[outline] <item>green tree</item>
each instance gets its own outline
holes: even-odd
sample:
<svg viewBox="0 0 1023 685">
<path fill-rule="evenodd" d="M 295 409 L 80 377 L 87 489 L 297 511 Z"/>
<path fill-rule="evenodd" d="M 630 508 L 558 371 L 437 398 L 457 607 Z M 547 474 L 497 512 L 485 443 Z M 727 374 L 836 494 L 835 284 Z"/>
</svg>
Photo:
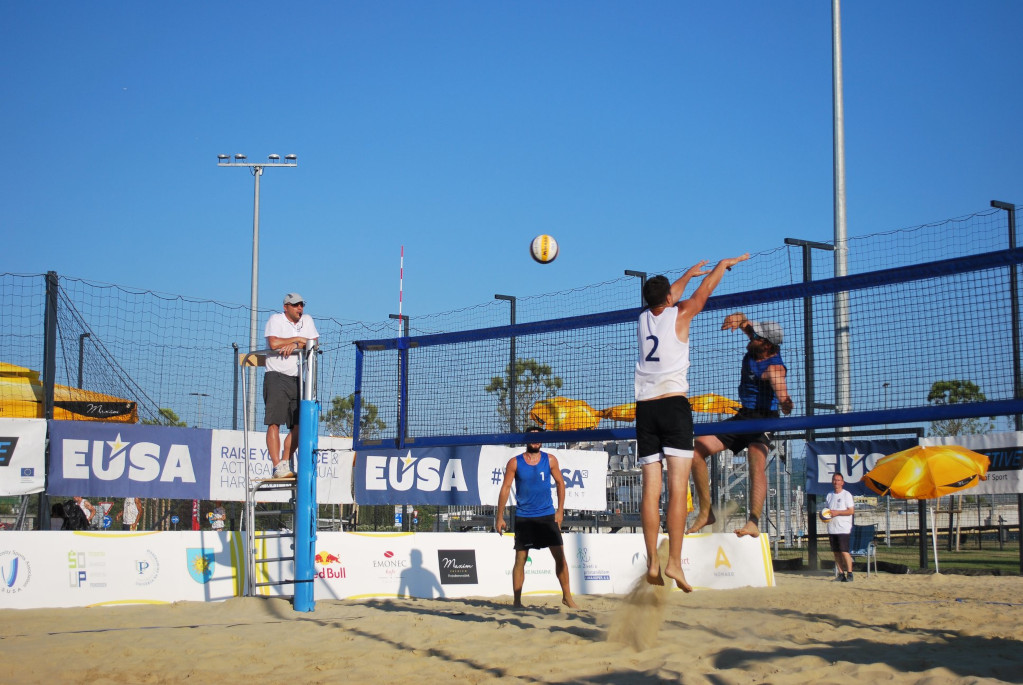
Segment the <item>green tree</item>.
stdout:
<svg viewBox="0 0 1023 685">
<path fill-rule="evenodd" d="M 986 401 L 986 397 L 977 384 L 967 380 L 941 380 L 932 384 L 927 400 L 931 405 L 939 406 L 963 403 Z M 951 436 L 969 434 L 980 434 L 989 432 L 994 429 L 994 423 L 986 418 L 972 417 L 968 418 L 946 419 L 932 422 L 929 433 L 933 436 Z"/>
<path fill-rule="evenodd" d="M 353 436 L 354 418 L 354 392 L 346 397 L 336 396 L 332 399 L 331 408 L 324 417 L 324 422 L 330 435 L 349 437 Z M 360 408 L 360 438 L 365 439 L 374 438 L 387 428 L 387 424 L 379 417 L 378 407 L 373 403 L 362 401 Z"/>
<path fill-rule="evenodd" d="M 148 425 L 157 425 L 168 426 L 187 427 L 187 423 L 179 418 L 175 411 L 169 408 L 159 408 L 159 415 L 153 418 L 146 419 L 142 419 L 141 423 Z"/>
<path fill-rule="evenodd" d="M 512 413 L 510 403 L 510 378 L 515 378 L 514 428 L 518 431 L 523 431 L 530 423 L 529 415 L 534 403 L 553 397 L 563 385 L 563 379 L 554 375 L 551 366 L 537 362 L 535 359 L 519 359 L 515 362 L 514 377 L 510 363 L 506 366 L 505 375 L 492 377 L 485 391 L 496 395 L 498 403 L 498 413 L 504 426 L 510 430 Z"/>
</svg>

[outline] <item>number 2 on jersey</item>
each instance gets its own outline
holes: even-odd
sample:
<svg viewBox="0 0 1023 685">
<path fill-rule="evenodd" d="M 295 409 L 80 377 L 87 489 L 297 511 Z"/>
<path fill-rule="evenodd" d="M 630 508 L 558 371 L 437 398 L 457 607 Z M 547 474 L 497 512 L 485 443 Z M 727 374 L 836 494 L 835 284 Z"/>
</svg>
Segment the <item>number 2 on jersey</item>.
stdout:
<svg viewBox="0 0 1023 685">
<path fill-rule="evenodd" d="M 660 361 L 659 357 L 655 356 L 656 351 L 659 343 L 657 336 L 652 335 L 648 335 L 646 340 L 652 340 L 653 344 L 649 352 L 644 359 L 647 361 L 654 362 L 658 362 Z"/>
</svg>

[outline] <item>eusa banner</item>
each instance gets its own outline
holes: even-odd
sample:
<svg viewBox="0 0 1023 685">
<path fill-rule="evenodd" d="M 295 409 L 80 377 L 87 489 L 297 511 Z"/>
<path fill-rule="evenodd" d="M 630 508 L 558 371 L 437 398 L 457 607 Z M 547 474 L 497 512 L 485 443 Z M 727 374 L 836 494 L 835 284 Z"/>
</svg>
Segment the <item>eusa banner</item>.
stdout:
<svg viewBox="0 0 1023 685">
<path fill-rule="evenodd" d="M 210 490 L 211 430 L 205 429 L 94 422 L 51 421 L 49 425 L 50 451 L 48 494 L 63 495 L 189 499 L 208 499 Z"/>
<path fill-rule="evenodd" d="M 359 450 L 354 473 L 356 501 L 363 505 L 384 504 L 413 504 L 469 506 L 496 505 L 508 460 L 522 452 L 522 448 L 510 448 L 499 446 L 462 446 L 396 450 L 392 449 Z M 566 488 L 565 509 L 603 512 L 607 507 L 606 492 L 607 456 L 603 451 L 544 449 L 557 458 Z M 514 489 L 509 504 L 515 504 Z M 556 492 L 552 481 L 552 499 Z"/>
<path fill-rule="evenodd" d="M 823 495 L 834 491 L 831 481 L 835 473 L 841 474 L 845 482 L 843 488 L 855 496 L 861 495 L 876 496 L 876 493 L 861 482 L 864 475 L 883 457 L 915 446 L 919 443 L 915 437 L 883 440 L 861 440 L 825 442 L 808 442 L 805 447 L 806 463 L 806 494 Z"/>
</svg>

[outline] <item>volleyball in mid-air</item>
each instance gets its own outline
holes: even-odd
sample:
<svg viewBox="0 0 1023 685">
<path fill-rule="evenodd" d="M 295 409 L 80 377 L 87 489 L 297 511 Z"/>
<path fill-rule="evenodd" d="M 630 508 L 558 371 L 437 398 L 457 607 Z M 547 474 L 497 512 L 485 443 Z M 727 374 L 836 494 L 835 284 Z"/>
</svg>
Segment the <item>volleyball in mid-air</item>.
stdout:
<svg viewBox="0 0 1023 685">
<path fill-rule="evenodd" d="M 833 517 L 831 510 L 827 508 L 822 509 L 819 515 L 821 520 L 825 522 L 830 521 Z"/>
<path fill-rule="evenodd" d="M 557 241 L 550 235 L 544 234 L 536 237 L 532 240 L 530 248 L 530 253 L 533 259 L 539 263 L 544 264 L 549 264 L 557 257 L 559 250 Z"/>
</svg>

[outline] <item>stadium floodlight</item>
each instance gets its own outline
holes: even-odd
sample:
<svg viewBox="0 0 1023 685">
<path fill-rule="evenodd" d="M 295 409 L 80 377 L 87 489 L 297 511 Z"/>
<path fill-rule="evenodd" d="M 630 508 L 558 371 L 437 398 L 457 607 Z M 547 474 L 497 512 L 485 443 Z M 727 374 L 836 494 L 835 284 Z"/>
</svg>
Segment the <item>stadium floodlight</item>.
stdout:
<svg viewBox="0 0 1023 685">
<path fill-rule="evenodd" d="M 250 324 L 249 351 L 256 351 L 257 345 L 258 270 L 259 250 L 259 215 L 260 181 L 264 167 L 297 167 L 297 155 L 287 155 L 282 163 L 278 154 L 268 155 L 269 162 L 249 163 L 245 154 L 236 153 L 232 162 L 228 155 L 218 155 L 218 166 L 227 167 L 242 167 L 249 168 L 255 179 L 253 223 L 251 293 L 250 300 Z M 248 422 L 247 429 L 251 429 L 255 424 L 255 367 L 249 368 L 250 380 L 247 393 L 248 411 Z"/>
</svg>

